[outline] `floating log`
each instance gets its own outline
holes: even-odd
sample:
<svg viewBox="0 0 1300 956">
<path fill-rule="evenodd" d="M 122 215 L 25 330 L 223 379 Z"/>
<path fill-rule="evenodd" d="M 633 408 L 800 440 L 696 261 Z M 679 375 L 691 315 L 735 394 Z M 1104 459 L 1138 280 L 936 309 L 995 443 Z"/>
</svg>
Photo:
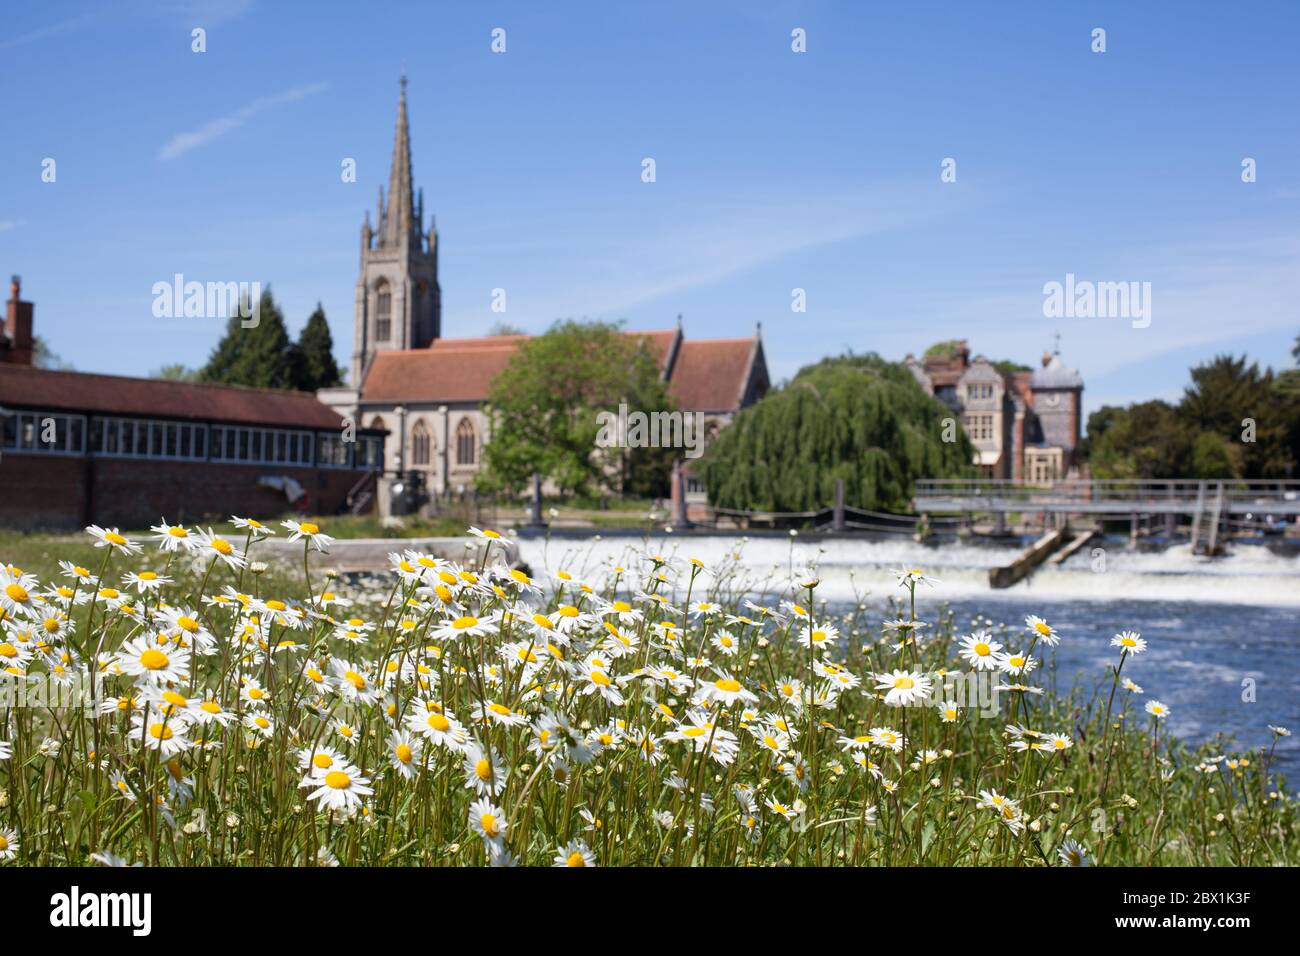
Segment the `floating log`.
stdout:
<svg viewBox="0 0 1300 956">
<path fill-rule="evenodd" d="M 1044 535 L 1008 565 L 989 569 L 989 586 L 996 589 L 1008 588 L 1027 576 L 1064 543 L 1069 532 L 1065 529 L 1057 529 Z"/>
</svg>

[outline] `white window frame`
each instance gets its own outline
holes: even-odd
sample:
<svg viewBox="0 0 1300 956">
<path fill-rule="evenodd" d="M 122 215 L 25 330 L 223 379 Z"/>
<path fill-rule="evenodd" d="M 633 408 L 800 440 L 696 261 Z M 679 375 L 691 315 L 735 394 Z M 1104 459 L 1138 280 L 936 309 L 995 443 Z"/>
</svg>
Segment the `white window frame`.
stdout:
<svg viewBox="0 0 1300 956">
<path fill-rule="evenodd" d="M 41 411 L 13 410 L 0 413 L 0 418 L 14 420 L 14 441 L 12 445 L 5 443 L 4 426 L 0 426 L 0 452 L 7 454 L 26 454 L 68 457 L 79 457 L 84 454 L 88 439 L 87 416 L 59 411 Z M 56 435 L 62 431 L 62 441 L 55 445 L 49 445 L 39 440 L 44 419 L 54 419 L 56 423 Z M 80 422 L 80 441 L 73 447 L 73 422 Z M 32 444 L 23 448 L 23 432 L 29 425 L 31 429 Z"/>
</svg>

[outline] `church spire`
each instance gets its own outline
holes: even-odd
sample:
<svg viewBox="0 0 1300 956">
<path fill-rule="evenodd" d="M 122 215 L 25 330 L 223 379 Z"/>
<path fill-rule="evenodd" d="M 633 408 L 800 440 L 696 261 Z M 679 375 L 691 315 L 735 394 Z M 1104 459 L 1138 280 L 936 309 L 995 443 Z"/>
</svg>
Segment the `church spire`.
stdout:
<svg viewBox="0 0 1300 956">
<path fill-rule="evenodd" d="M 401 87 L 388 194 L 388 204 L 381 234 L 381 245 L 397 245 L 405 238 L 410 239 L 419 236 L 419 225 L 415 220 L 412 168 L 406 98 L 407 79 L 403 71 L 400 82 Z"/>
<path fill-rule="evenodd" d="M 352 383 L 361 384 L 377 351 L 422 348 L 441 335 L 441 291 L 438 280 L 437 237 L 431 222 L 427 239 L 422 233 L 424 199 L 414 188 L 406 96 L 407 80 L 403 69 L 391 168 L 387 193 L 380 185 L 377 215 L 373 230 L 363 223 L 360 270 L 356 287 Z"/>
</svg>

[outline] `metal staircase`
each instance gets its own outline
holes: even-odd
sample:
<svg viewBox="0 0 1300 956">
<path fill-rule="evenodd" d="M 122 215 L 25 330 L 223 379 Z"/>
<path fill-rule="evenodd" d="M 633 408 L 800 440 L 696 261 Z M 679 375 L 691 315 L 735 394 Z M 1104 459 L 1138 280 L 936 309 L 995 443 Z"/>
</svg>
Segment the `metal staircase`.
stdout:
<svg viewBox="0 0 1300 956">
<path fill-rule="evenodd" d="M 1213 556 L 1219 553 L 1220 548 L 1218 540 L 1224 505 L 1224 485 L 1222 481 L 1216 482 L 1212 501 L 1207 506 L 1207 482 L 1199 482 L 1196 506 L 1193 518 L 1191 534 L 1191 547 L 1193 554 L 1203 554 L 1207 556 Z"/>
</svg>

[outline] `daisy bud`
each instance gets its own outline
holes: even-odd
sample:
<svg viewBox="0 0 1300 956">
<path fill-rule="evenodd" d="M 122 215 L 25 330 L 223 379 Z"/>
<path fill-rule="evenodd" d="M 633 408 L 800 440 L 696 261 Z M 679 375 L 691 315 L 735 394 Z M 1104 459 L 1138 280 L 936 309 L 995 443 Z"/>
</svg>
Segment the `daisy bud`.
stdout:
<svg viewBox="0 0 1300 956">
<path fill-rule="evenodd" d="M 268 568 L 267 562 L 257 561 L 249 563 L 249 571 L 255 574 L 261 574 L 266 572 Z"/>
<path fill-rule="evenodd" d="M 234 829 L 238 827 L 240 823 L 240 819 L 238 815 L 233 813 L 231 813 L 226 816 L 225 820 L 226 826 L 230 829 Z"/>
</svg>

